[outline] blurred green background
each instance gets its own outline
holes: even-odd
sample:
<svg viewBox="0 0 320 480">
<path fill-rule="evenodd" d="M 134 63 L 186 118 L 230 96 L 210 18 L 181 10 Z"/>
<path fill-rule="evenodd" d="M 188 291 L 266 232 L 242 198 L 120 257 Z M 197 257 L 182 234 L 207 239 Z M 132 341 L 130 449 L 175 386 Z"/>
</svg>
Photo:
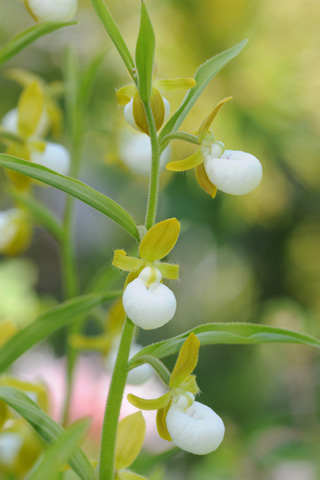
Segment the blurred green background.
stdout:
<svg viewBox="0 0 320 480">
<path fill-rule="evenodd" d="M 178 307 L 174 320 L 158 331 L 142 332 L 138 341 L 144 344 L 180 333 L 199 324 L 209 322 L 253 322 L 293 329 L 320 336 L 320 163 L 319 159 L 320 97 L 319 92 L 320 8 L 318 0 L 149 0 L 147 4 L 157 37 L 156 57 L 159 77 L 192 76 L 201 62 L 246 38 L 251 39 L 244 51 L 213 80 L 181 128 L 195 132 L 203 119 L 221 98 L 232 95 L 234 100 L 224 107 L 214 124 L 214 134 L 228 149 L 248 151 L 258 157 L 263 165 L 264 177 L 258 189 L 243 198 L 219 193 L 214 201 L 198 187 L 193 174 L 163 174 L 158 220 L 175 215 L 182 223 L 183 233 L 170 258 L 181 265 L 180 281 L 170 286 L 176 294 Z M 219 451 L 203 458 L 184 455 L 172 456 L 164 477 L 169 480 L 319 480 L 320 416 L 319 356 L 311 348 L 297 346 L 265 345 L 256 347 L 215 346 L 202 348 L 197 373 L 202 394 L 199 400 L 215 409 L 226 422 L 226 437 Z M 50 34 L 20 54 L 0 71 L 0 117 L 16 105 L 21 89 L 3 76 L 6 67 L 28 68 L 49 81 L 63 79 L 63 59 L 66 45 L 73 46 L 83 67 L 100 51 L 105 51 L 105 59 L 97 77 L 90 105 L 82 164 L 81 177 L 85 182 L 108 195 L 129 210 L 140 225 L 144 220 L 148 181 L 135 177 L 109 158 L 117 159 L 117 129 L 126 127 L 114 91 L 129 82 L 127 74 L 88 1 L 80 1 L 79 25 Z M 76 203 L 75 236 L 81 283 L 84 288 L 100 267 L 111 263 L 114 248 L 131 249 L 130 239 L 106 218 L 82 204 Z M 34 288 L 42 300 L 62 299 L 59 251 L 53 239 L 42 228 L 36 228 L 32 245 L 22 260 L 10 260 L 13 268 L 28 269 L 28 286 L 24 292 L 30 317 L 37 309 Z M 131 0 L 109 0 L 108 5 L 133 53 L 139 24 L 139 2 Z M 0 0 L 0 44 L 31 23 L 22 3 L 11 0 Z M 63 211 L 64 195 L 49 188 L 37 187 L 37 196 L 60 215 Z M 8 259 L 0 261 L 0 316 L 8 297 Z M 173 156 L 180 158 L 193 150 L 175 141 Z M 183 93 L 167 95 L 173 112 L 183 98 Z M 64 354 L 61 334 L 53 339 L 58 356 Z M 0 210 L 10 207 L 10 199 L 0 192 Z M 18 295 L 14 279 L 9 293 L 13 299 Z M 117 282 L 120 286 L 124 276 L 117 275 Z M 68 147 L 66 131 L 62 142 Z"/>
</svg>

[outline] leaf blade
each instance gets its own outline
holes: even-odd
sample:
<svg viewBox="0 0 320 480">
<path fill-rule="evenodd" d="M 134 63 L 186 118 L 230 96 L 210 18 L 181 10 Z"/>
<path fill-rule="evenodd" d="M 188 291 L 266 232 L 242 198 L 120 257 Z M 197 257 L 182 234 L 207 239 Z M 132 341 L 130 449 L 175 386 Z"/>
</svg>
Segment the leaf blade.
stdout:
<svg viewBox="0 0 320 480">
<path fill-rule="evenodd" d="M 155 49 L 155 36 L 149 15 L 144 2 L 142 0 L 141 5 L 140 27 L 137 41 L 135 58 L 138 76 L 138 88 L 141 100 L 146 103 L 150 101 L 152 88 L 152 79 L 154 59 Z"/>
<path fill-rule="evenodd" d="M 139 240 L 139 235 L 136 224 L 130 214 L 127 212 L 115 202 L 106 196 L 83 183 L 70 177 L 63 176 L 45 167 L 5 154 L 0 154 L 0 166 L 4 167 L 37 180 L 41 181 L 66 193 L 78 199 L 107 216 L 119 225 L 137 240 Z"/>
</svg>

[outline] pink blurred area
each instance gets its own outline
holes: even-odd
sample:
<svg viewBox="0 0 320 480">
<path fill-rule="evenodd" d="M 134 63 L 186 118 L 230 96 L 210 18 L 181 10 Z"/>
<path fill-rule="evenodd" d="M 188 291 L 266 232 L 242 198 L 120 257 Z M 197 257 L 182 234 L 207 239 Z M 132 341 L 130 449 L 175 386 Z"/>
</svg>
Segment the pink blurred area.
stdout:
<svg viewBox="0 0 320 480">
<path fill-rule="evenodd" d="M 110 372 L 105 370 L 99 357 L 94 355 L 80 356 L 75 371 L 73 395 L 71 400 L 70 417 L 70 423 L 84 417 L 90 417 L 91 423 L 89 434 L 91 442 L 99 444 L 105 406 L 111 378 Z M 41 382 L 47 386 L 49 394 L 49 413 L 57 422 L 61 421 L 65 390 L 65 358 L 57 359 L 48 350 L 39 350 L 28 353 L 15 364 L 14 375 L 21 379 L 33 382 Z M 130 393 L 146 398 L 156 398 L 166 393 L 165 387 L 153 376 L 149 381 L 142 385 L 136 386 L 127 385 L 125 391 L 121 409 L 121 418 L 137 411 L 128 401 L 126 397 Z M 144 447 L 148 450 L 154 452 L 161 452 L 171 447 L 170 443 L 163 440 L 159 437 L 156 427 L 156 411 L 143 412 L 147 425 L 147 429 Z"/>
</svg>

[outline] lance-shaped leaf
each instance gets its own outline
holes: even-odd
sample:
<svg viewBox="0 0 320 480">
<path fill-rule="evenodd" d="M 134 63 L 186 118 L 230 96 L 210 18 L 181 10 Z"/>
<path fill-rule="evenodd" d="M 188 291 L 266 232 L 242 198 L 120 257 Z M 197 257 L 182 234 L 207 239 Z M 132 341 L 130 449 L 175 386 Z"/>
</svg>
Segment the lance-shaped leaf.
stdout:
<svg viewBox="0 0 320 480">
<path fill-rule="evenodd" d="M 127 397 L 128 401 L 134 406 L 142 410 L 156 410 L 161 409 L 167 406 L 170 401 L 171 396 L 171 392 L 167 392 L 166 394 L 158 398 L 154 399 L 144 399 L 139 397 L 132 394 L 129 394 Z"/>
<path fill-rule="evenodd" d="M 142 447 L 144 441 L 146 426 L 144 418 L 141 412 L 137 412 L 122 419 L 119 423 L 117 434 L 115 461 L 115 468 L 118 470 L 129 467 L 134 461 L 138 455 Z"/>
<path fill-rule="evenodd" d="M 198 358 L 200 345 L 200 342 L 195 334 L 192 332 L 182 346 L 176 363 L 170 379 L 169 386 L 171 388 L 177 387 L 186 380 L 190 375 L 196 366 L 198 362 Z"/>
<path fill-rule="evenodd" d="M 200 142 L 204 139 L 205 135 L 207 134 L 212 123 L 218 113 L 225 103 L 232 99 L 232 97 L 227 97 L 219 102 L 208 116 L 202 123 L 199 129 L 198 134 Z"/>
<path fill-rule="evenodd" d="M 171 171 L 186 171 L 196 167 L 201 164 L 202 164 L 204 160 L 200 148 L 198 148 L 194 154 L 186 158 L 186 159 L 170 162 L 166 165 L 166 168 Z"/>
<path fill-rule="evenodd" d="M 17 35 L 6 44 L 0 48 L 0 65 L 8 61 L 26 47 L 35 41 L 39 38 L 63 27 L 74 25 L 78 22 L 43 22 L 45 23 L 40 23 L 29 28 Z"/>
<path fill-rule="evenodd" d="M 143 238 L 140 245 L 139 252 L 140 257 L 151 262 L 162 259 L 164 257 L 172 250 L 177 241 L 180 230 L 180 222 L 175 218 L 171 218 L 158 223 L 149 229 Z"/>
<path fill-rule="evenodd" d="M 138 270 L 138 269 L 142 267 L 144 262 L 142 260 L 135 257 L 128 256 L 124 250 L 115 250 L 114 253 L 113 261 L 113 265 L 122 270 L 129 272 L 134 272 Z"/>
<path fill-rule="evenodd" d="M 168 405 L 163 408 L 158 410 L 156 419 L 157 429 L 160 437 L 168 441 L 172 441 L 172 440 L 167 428 L 166 419 L 167 414 L 170 407 L 170 403 L 168 403 Z"/>
<path fill-rule="evenodd" d="M 5 343 L 0 350 L 0 372 L 4 370 L 14 362 L 19 357 L 33 346 L 53 333 L 64 326 L 68 325 L 81 315 L 87 313 L 93 308 L 99 305 L 105 301 L 119 297 L 123 291 L 111 291 L 98 295 L 89 295 L 76 298 L 63 303 L 39 316 L 33 323 L 22 329 Z"/>
<path fill-rule="evenodd" d="M 138 89 L 142 101 L 146 103 L 150 101 L 152 88 L 152 77 L 154 60 L 155 46 L 155 37 L 153 29 L 145 4 L 143 0 L 142 0 L 141 5 L 140 27 L 137 42 L 135 55 L 136 65 L 138 76 Z"/>
<path fill-rule="evenodd" d="M 169 133 L 178 129 L 205 88 L 219 71 L 230 61 L 237 56 L 246 44 L 248 40 L 244 40 L 230 49 L 223 52 L 213 57 L 200 66 L 196 72 L 195 77 L 196 85 L 188 93 L 179 108 L 166 124 L 162 130 L 159 138 L 160 142 Z"/>
<path fill-rule="evenodd" d="M 243 323 L 212 323 L 199 326 L 181 335 L 148 346 L 139 351 L 130 361 L 130 368 L 135 367 L 135 361 L 140 357 L 147 355 L 152 355 L 158 358 L 163 358 L 170 355 L 175 354 L 179 351 L 184 342 L 191 332 L 195 333 L 201 345 L 220 344 L 233 344 L 246 345 L 273 343 L 279 343 L 296 344 L 312 346 L 320 349 L 320 340 L 314 337 L 301 333 L 281 328 L 262 325 Z"/>
<path fill-rule="evenodd" d="M 64 465 L 69 459 L 86 431 L 88 430 L 89 424 L 89 420 L 84 420 L 74 424 L 67 429 L 54 443 L 43 456 L 35 471 L 28 477 L 28 480 L 56 480 L 60 473 L 60 471 Z"/>
<path fill-rule="evenodd" d="M 206 173 L 203 162 L 201 164 L 197 166 L 196 171 L 196 177 L 199 184 L 201 188 L 213 198 L 215 198 L 215 197 L 217 193 L 217 187 L 211 183 Z"/>
<path fill-rule="evenodd" d="M 81 182 L 72 178 L 61 175 L 45 167 L 5 154 L 0 154 L 0 165 L 13 171 L 43 182 L 64 192 L 82 201 L 105 215 L 114 221 L 124 229 L 137 240 L 139 240 L 139 235 L 136 224 L 130 214 L 108 197 L 100 193 L 92 188 Z"/>
<path fill-rule="evenodd" d="M 28 421 L 45 442 L 50 444 L 59 438 L 63 434 L 64 429 L 44 412 L 26 395 L 17 389 L 10 387 L 0 387 L 0 399 L 2 400 Z M 93 480 L 94 476 L 94 471 L 89 461 L 82 451 L 77 446 L 68 461 L 71 467 L 82 480 Z"/>
</svg>

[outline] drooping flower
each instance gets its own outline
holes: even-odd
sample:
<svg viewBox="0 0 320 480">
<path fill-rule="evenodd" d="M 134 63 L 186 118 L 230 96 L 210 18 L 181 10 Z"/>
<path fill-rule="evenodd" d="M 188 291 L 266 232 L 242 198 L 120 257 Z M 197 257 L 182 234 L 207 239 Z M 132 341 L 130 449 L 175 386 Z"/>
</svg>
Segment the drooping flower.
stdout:
<svg viewBox="0 0 320 480">
<path fill-rule="evenodd" d="M 76 12 L 77 8 L 77 0 L 25 0 L 26 5 L 28 10 L 33 17 L 37 21 L 51 21 L 49 22 L 67 21 L 73 18 Z"/>
<path fill-rule="evenodd" d="M 131 394 L 127 396 L 131 404 L 143 410 L 157 410 L 157 426 L 159 434 L 165 440 L 172 441 L 180 448 L 193 454 L 204 455 L 216 450 L 223 440 L 225 429 L 222 419 L 210 408 L 196 401 L 195 396 L 199 391 L 195 376 L 191 375 L 198 361 L 200 343 L 195 334 L 191 333 L 182 346 L 176 364 L 168 382 L 169 392 L 157 399 L 143 399 Z"/>
<path fill-rule="evenodd" d="M 227 100 L 231 100 L 230 96 L 219 103 L 201 125 L 198 132 L 198 139 L 199 147 L 193 155 L 183 160 L 171 162 L 165 167 L 171 171 L 184 171 L 196 168 L 196 175 L 199 185 L 214 199 L 218 190 L 235 195 L 243 195 L 249 193 L 259 185 L 262 177 L 262 168 L 261 164 L 257 158 L 251 154 L 239 151 L 226 150 L 222 142 L 215 141 L 213 134 L 209 131 L 211 124 L 219 111 Z"/>
<path fill-rule="evenodd" d="M 116 250 L 114 253 L 113 265 L 125 271 L 130 272 L 127 278 L 125 290 L 123 296 L 123 307 L 128 317 L 137 325 L 144 329 L 152 329 L 160 327 L 173 318 L 176 308 L 176 301 L 174 295 L 170 289 L 161 283 L 162 278 L 173 279 L 177 279 L 179 275 L 179 266 L 159 261 L 163 258 L 172 250 L 177 240 L 180 229 L 180 224 L 177 219 L 173 218 L 158 223 L 146 232 L 140 244 L 139 251 L 140 258 L 128 256 L 124 250 Z"/>
<path fill-rule="evenodd" d="M 0 211 L 0 254 L 8 256 L 14 256 L 23 253 L 30 245 L 32 234 L 32 228 L 31 223 L 25 211 L 18 208 L 15 208 L 4 211 Z"/>
</svg>

